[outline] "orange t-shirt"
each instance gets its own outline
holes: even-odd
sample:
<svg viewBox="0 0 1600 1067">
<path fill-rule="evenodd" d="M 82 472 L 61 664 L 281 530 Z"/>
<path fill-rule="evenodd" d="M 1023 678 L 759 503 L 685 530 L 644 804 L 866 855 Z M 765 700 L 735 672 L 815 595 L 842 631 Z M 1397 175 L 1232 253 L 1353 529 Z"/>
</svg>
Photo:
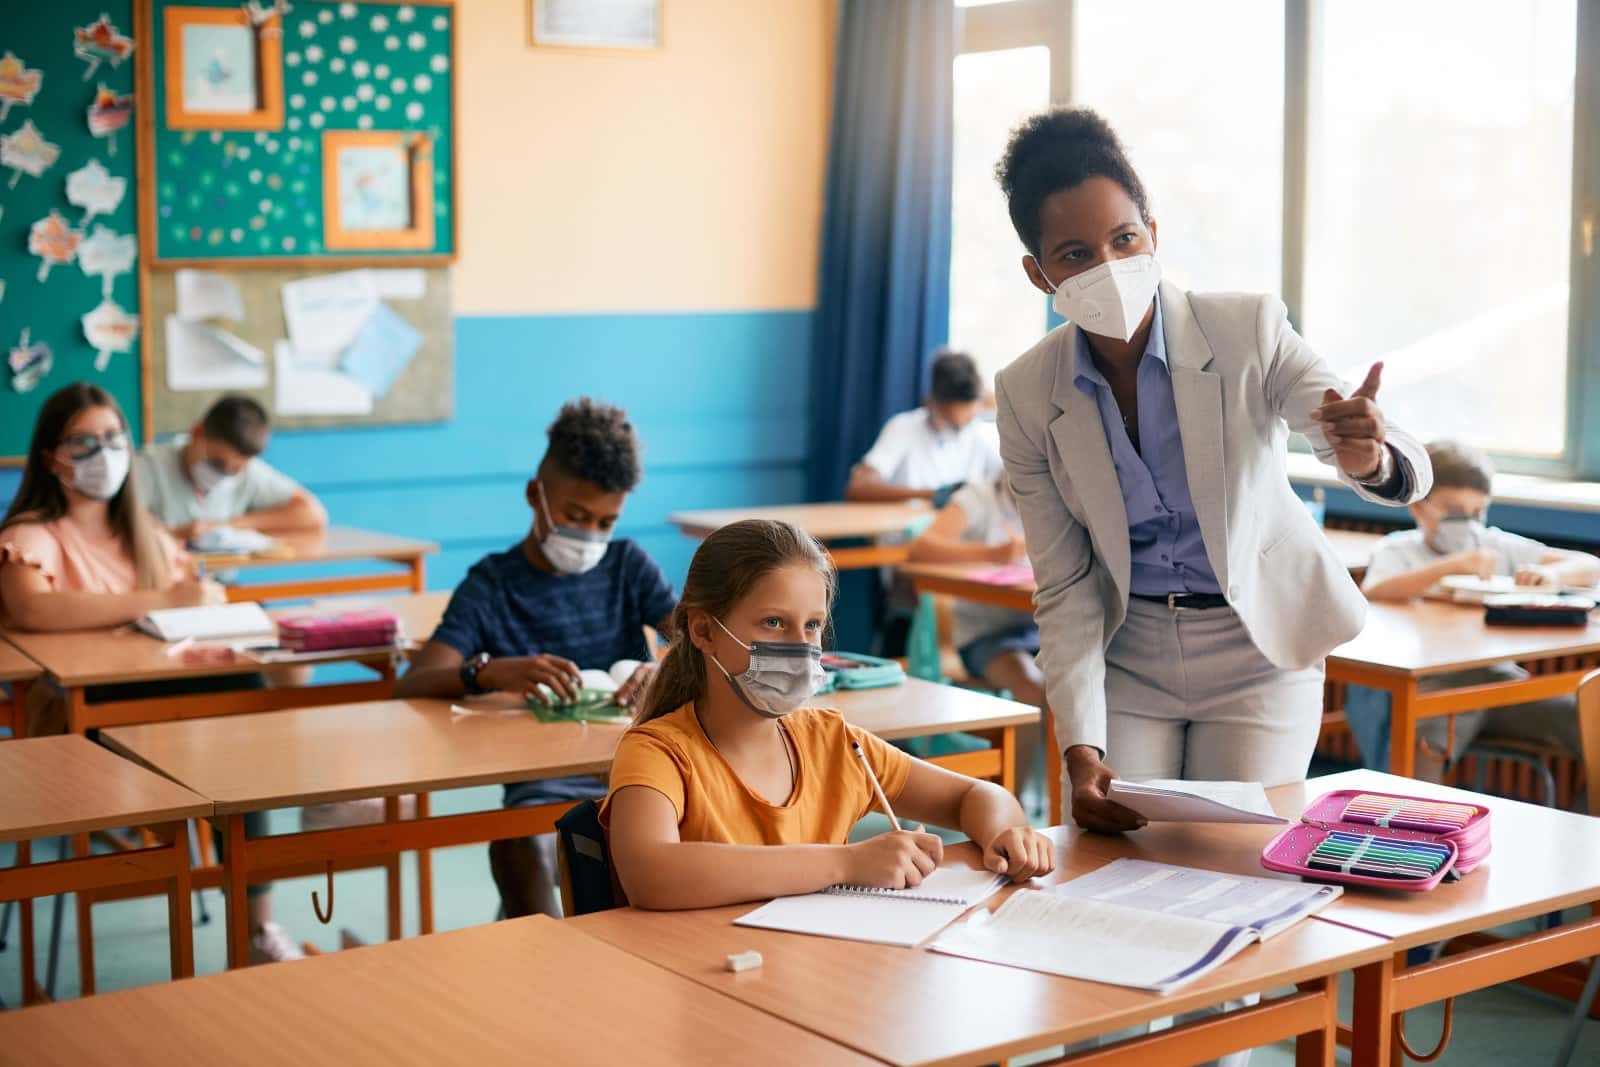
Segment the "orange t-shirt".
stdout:
<svg viewBox="0 0 1600 1067">
<path fill-rule="evenodd" d="M 908 781 L 912 758 L 872 734 L 847 723 L 838 711 L 804 708 L 784 716 L 778 723 L 787 732 L 797 756 L 795 787 L 787 803 L 775 805 L 748 788 L 703 732 L 691 703 L 627 731 L 620 741 L 610 769 L 610 792 L 601 807 L 600 820 L 609 829 L 610 804 L 619 789 L 645 785 L 665 795 L 677 813 L 681 840 L 745 845 L 842 844 L 857 821 L 876 805 L 872 787 L 850 744 L 858 741 L 892 804 Z"/>
<path fill-rule="evenodd" d="M 133 559 L 116 536 L 91 537 L 66 517 L 50 522 L 20 522 L 0 532 L 0 565 L 15 564 L 34 567 L 46 578 L 52 591 L 124 594 L 136 591 L 137 575 Z M 181 574 L 185 560 L 183 551 L 169 534 L 162 530 L 159 537 L 173 564 L 173 574 Z"/>
</svg>

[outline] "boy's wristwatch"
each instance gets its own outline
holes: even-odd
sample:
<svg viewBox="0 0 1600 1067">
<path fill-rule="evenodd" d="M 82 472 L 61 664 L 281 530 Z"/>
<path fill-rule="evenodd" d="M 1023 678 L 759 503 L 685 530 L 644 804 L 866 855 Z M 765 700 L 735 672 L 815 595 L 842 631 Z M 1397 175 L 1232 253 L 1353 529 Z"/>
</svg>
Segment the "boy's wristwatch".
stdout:
<svg viewBox="0 0 1600 1067">
<path fill-rule="evenodd" d="M 463 662 L 459 670 L 459 676 L 464 692 L 468 695 L 480 695 L 489 691 L 481 686 L 478 679 L 482 669 L 489 663 L 491 658 L 488 653 L 483 652 Z"/>
</svg>

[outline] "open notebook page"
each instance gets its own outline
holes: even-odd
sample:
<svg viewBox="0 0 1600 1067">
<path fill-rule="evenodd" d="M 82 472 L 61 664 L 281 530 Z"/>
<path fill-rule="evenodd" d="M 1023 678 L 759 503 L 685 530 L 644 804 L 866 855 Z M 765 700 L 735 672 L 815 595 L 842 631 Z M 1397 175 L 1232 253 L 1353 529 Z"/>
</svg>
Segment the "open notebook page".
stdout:
<svg viewBox="0 0 1600 1067">
<path fill-rule="evenodd" d="M 919 944 L 962 915 L 966 910 L 988 898 L 1007 882 L 1006 877 L 984 870 L 950 867 L 937 869 L 918 887 L 902 890 L 875 890 L 836 886 L 819 893 L 778 898 L 735 920 L 734 924 L 845 939 L 909 946 Z"/>
</svg>

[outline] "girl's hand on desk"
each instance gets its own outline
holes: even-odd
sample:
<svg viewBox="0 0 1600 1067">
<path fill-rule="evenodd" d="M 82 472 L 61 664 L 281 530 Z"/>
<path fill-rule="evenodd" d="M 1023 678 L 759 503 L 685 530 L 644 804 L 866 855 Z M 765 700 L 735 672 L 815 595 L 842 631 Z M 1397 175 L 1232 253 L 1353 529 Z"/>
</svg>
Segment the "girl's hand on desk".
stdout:
<svg viewBox="0 0 1600 1067">
<path fill-rule="evenodd" d="M 226 589 L 220 584 L 209 579 L 187 578 L 174 584 L 167 590 L 167 606 L 173 608 L 184 608 L 221 605 L 227 602 Z"/>
<path fill-rule="evenodd" d="M 995 836 L 984 851 L 984 865 L 988 870 L 1007 875 L 1013 883 L 1020 883 L 1036 876 L 1048 874 L 1054 869 L 1054 847 L 1049 839 L 1027 827 L 1011 827 Z"/>
<path fill-rule="evenodd" d="M 1102 762 L 1096 749 L 1087 745 L 1076 745 L 1066 751 L 1065 760 L 1071 785 L 1071 810 L 1074 821 L 1087 830 L 1115 833 L 1142 828 L 1147 822 L 1138 813 L 1109 799 L 1108 794 L 1114 772 Z"/>
<path fill-rule="evenodd" d="M 934 834 L 909 831 L 892 831 L 846 847 L 846 870 L 843 883 L 876 888 L 900 889 L 918 886 L 942 861 L 942 840 Z"/>
</svg>

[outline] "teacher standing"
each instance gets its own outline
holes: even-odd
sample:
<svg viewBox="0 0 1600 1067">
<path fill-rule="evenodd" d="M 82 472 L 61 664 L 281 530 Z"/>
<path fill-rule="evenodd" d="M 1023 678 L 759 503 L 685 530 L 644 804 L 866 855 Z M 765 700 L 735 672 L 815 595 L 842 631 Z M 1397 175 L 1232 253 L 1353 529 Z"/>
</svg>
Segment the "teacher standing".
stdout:
<svg viewBox="0 0 1600 1067">
<path fill-rule="evenodd" d="M 1140 817 L 1105 796 L 1112 776 L 1259 781 L 1269 786 L 1304 779 L 1321 723 L 1324 655 L 1363 627 L 1365 600 L 1288 482 L 1284 459 L 1290 431 L 1306 434 L 1316 455 L 1365 500 L 1400 506 L 1427 495 L 1432 473 L 1423 447 L 1385 420 L 1377 404 L 1381 364 L 1352 392 L 1293 330 L 1282 302 L 1268 295 L 1190 293 L 1161 280 L 1156 225 L 1142 184 L 1109 126 L 1091 110 L 1057 110 L 1034 116 L 1015 131 L 997 171 L 1014 226 L 1027 250 L 1023 270 L 1070 324 L 1055 330 L 997 376 L 1001 456 L 1018 504 L 1037 581 L 1035 608 L 1048 701 L 1065 759 L 1074 819 L 1085 828 L 1115 831 L 1141 826 Z"/>
</svg>

